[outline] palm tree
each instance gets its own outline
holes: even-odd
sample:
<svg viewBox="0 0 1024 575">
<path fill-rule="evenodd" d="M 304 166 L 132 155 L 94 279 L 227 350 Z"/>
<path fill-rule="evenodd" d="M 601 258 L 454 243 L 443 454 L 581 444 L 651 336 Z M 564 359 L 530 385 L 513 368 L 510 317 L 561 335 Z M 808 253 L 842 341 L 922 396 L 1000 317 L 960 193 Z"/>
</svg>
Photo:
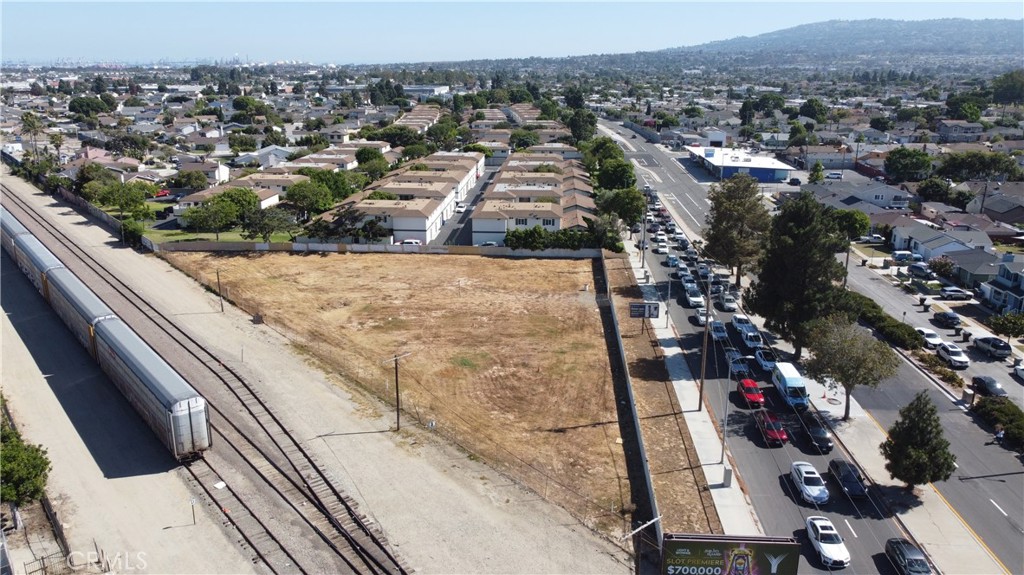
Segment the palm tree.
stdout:
<svg viewBox="0 0 1024 575">
<path fill-rule="evenodd" d="M 54 147 L 55 153 L 59 163 L 60 150 L 64 142 L 64 138 L 63 134 L 59 133 L 54 133 L 49 135 L 49 140 L 50 144 Z"/>
<path fill-rule="evenodd" d="M 34 157 L 37 151 L 36 144 L 36 136 L 42 132 L 42 127 L 38 117 L 31 112 L 26 112 L 21 116 L 22 128 L 22 132 L 31 136 Z"/>
</svg>

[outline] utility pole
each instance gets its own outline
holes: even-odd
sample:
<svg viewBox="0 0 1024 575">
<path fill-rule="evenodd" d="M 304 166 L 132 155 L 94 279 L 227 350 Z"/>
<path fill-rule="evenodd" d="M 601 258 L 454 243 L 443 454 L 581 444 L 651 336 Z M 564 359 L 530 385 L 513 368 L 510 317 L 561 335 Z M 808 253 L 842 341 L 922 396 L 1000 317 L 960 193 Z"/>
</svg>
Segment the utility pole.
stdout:
<svg viewBox="0 0 1024 575">
<path fill-rule="evenodd" d="M 703 400 L 706 377 L 707 352 L 708 346 L 710 318 L 710 305 L 705 305 L 705 320 L 701 361 L 701 369 L 698 405 L 697 411 L 702 411 L 703 405 Z"/>
<path fill-rule="evenodd" d="M 220 274 L 219 269 L 216 270 L 217 286 L 217 290 L 220 301 L 220 310 L 222 314 L 224 311 L 224 304 L 221 286 Z"/>
<path fill-rule="evenodd" d="M 411 354 L 411 351 L 403 354 L 394 356 L 385 362 L 385 363 L 393 361 L 394 365 L 395 381 L 396 414 L 396 431 L 400 431 L 400 413 L 401 409 L 400 398 L 399 375 L 399 359 L 407 356 Z"/>
</svg>

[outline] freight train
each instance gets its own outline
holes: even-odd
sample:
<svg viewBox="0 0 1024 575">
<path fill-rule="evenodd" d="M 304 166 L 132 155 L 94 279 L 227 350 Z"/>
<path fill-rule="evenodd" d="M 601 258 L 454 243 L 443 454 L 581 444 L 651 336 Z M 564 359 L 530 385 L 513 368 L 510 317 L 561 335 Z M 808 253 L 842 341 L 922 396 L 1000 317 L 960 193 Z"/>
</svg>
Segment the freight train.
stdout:
<svg viewBox="0 0 1024 575">
<path fill-rule="evenodd" d="M 149 346 L 8 211 L 0 206 L 0 242 L 43 297 L 59 315 L 66 325 L 178 461 L 189 461 L 200 457 L 212 444 L 207 404 L 204 398 Z"/>
</svg>

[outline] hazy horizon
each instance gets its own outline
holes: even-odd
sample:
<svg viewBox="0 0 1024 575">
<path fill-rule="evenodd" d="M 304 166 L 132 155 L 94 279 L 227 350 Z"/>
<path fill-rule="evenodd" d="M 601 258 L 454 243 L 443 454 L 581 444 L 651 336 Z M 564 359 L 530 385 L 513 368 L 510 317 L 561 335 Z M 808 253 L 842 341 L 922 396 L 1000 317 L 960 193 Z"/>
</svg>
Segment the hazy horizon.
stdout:
<svg viewBox="0 0 1024 575">
<path fill-rule="evenodd" d="M 540 57 L 558 57 L 650 51 L 768 33 L 805 24 L 834 20 L 1022 19 L 1024 12 L 1019 1 L 965 2 L 731 2 L 553 2 L 381 2 L 375 3 L 332 1 L 298 2 L 225 1 L 208 3 L 169 2 L 5 1 L 0 5 L 2 61 L 8 64 L 154 64 L 164 62 L 207 62 L 236 60 L 251 63 L 294 61 L 319 64 L 362 65 Z"/>
</svg>

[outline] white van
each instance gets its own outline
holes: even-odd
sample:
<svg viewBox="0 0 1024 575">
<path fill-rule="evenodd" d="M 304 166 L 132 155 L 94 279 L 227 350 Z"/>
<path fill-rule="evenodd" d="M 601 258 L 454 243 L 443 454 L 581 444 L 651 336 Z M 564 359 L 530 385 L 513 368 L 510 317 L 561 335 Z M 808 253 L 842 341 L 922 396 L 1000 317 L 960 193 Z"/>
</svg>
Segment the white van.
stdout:
<svg viewBox="0 0 1024 575">
<path fill-rule="evenodd" d="M 772 372 L 772 381 L 778 391 L 780 396 L 789 406 L 799 410 L 808 409 L 808 400 L 806 388 L 802 377 L 794 365 L 786 362 L 777 362 Z"/>
</svg>

